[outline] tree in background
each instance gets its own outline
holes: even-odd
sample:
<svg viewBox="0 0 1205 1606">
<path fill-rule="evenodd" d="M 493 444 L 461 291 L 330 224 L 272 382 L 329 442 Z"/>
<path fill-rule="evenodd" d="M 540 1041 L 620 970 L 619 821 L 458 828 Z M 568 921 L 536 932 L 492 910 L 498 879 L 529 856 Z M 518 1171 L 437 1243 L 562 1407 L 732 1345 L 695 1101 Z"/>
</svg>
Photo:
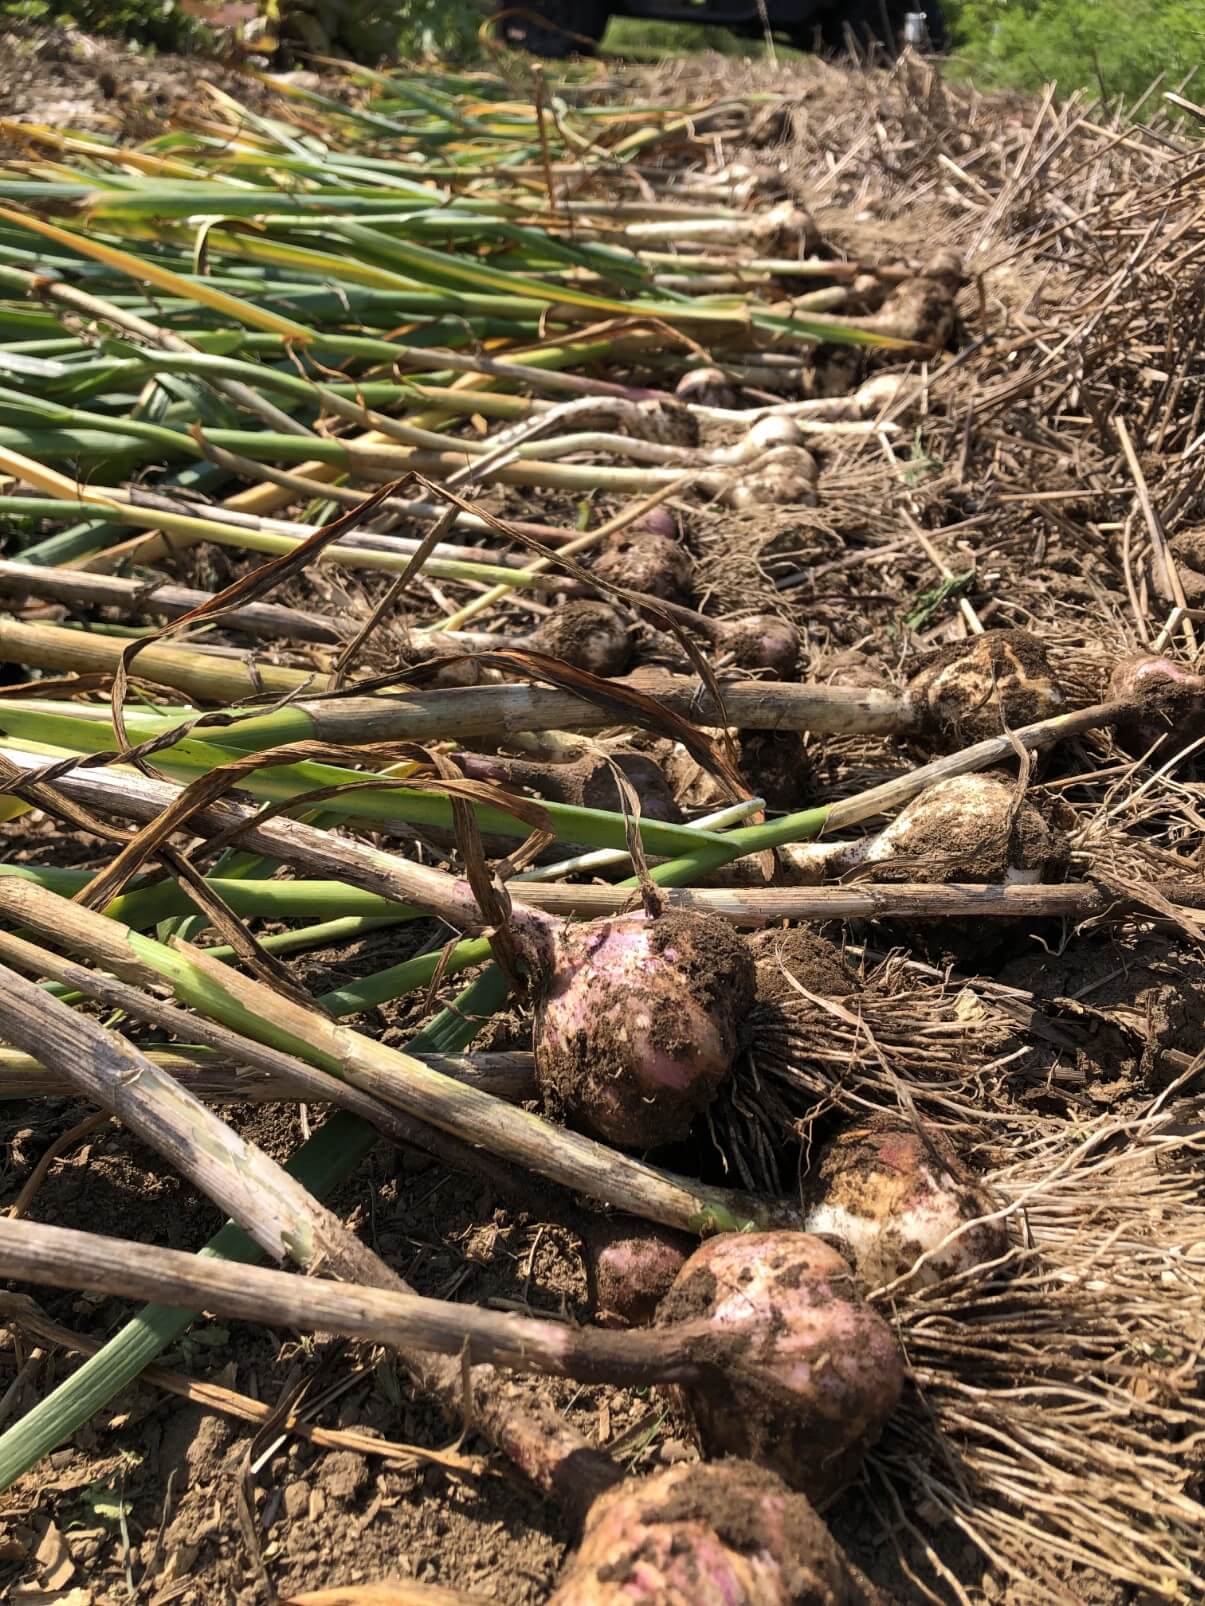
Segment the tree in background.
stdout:
<svg viewBox="0 0 1205 1606">
<path fill-rule="evenodd" d="M 270 32 L 286 47 L 308 54 L 337 56 L 368 64 L 390 59 L 412 59 L 433 55 L 443 59 L 463 59 L 475 52 L 477 30 L 488 13 L 471 0 L 356 0 L 267 0 L 266 13 Z"/>
<path fill-rule="evenodd" d="M 1055 79 L 1064 93 L 1081 86 L 1132 101 L 1142 94 L 1159 72 L 1165 73 L 1170 87 L 1205 60 L 1205 0 L 1034 0 L 949 0 L 955 51 L 980 83 L 1033 87 Z"/>
</svg>

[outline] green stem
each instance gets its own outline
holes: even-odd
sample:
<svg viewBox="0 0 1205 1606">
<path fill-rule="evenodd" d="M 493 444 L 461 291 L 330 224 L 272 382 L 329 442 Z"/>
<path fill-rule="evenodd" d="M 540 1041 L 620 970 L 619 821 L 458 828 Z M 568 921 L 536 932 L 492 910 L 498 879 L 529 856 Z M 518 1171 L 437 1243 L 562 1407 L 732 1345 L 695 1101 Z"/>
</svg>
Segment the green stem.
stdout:
<svg viewBox="0 0 1205 1606">
<path fill-rule="evenodd" d="M 398 786 L 378 791 L 366 786 L 373 773 L 310 761 L 274 766 L 242 777 L 238 786 L 259 801 L 280 803 L 326 788 L 352 785 L 363 789 L 339 793 L 336 806 L 344 817 L 386 824 L 454 830 L 453 806 L 445 795 Z M 0 727 L 19 742 L 39 744 L 76 752 L 97 753 L 116 750 L 112 723 L 22 710 L 15 699 L 0 714 Z M 622 814 L 571 805 L 539 802 L 558 840 L 586 847 L 623 850 L 627 844 L 627 826 Z M 155 765 L 184 784 L 233 760 L 230 750 L 188 737 L 155 755 Z M 641 819 L 638 832 L 647 851 L 658 856 L 681 854 L 693 850 L 702 838 L 719 847 L 727 838 L 687 826 Z M 482 832 L 524 839 L 531 827 L 504 809 L 474 802 L 472 810 Z M 132 710 L 127 717 L 127 727 L 134 741 L 151 732 L 151 723 Z"/>
</svg>

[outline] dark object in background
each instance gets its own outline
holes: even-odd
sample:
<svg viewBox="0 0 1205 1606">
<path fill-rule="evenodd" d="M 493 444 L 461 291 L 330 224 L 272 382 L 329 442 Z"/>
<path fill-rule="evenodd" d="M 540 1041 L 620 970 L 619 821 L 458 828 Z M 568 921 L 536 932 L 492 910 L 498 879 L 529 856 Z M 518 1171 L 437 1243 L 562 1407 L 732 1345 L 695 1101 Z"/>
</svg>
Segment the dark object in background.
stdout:
<svg viewBox="0 0 1205 1606">
<path fill-rule="evenodd" d="M 894 56 L 913 35 L 906 18 L 910 15 L 923 18 L 927 49 L 944 51 L 948 38 L 939 0 L 787 0 L 765 0 L 765 24 L 757 0 L 528 0 L 526 7 L 511 0 L 501 0 L 494 10 L 503 14 L 497 33 L 509 45 L 549 59 L 590 53 L 603 36 L 611 16 L 723 26 L 737 34 L 760 39 L 766 26 L 796 48 L 837 52 L 845 50 L 849 33 L 863 50 L 873 41 Z"/>
</svg>

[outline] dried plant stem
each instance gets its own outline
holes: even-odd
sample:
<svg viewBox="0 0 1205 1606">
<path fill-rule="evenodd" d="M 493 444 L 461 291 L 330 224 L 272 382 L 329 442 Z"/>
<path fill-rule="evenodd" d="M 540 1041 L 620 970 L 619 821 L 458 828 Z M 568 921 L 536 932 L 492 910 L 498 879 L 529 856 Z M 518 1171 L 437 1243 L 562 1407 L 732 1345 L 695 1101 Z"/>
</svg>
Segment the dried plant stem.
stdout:
<svg viewBox="0 0 1205 1606">
<path fill-rule="evenodd" d="M 1000 883 L 859 883 L 831 886 L 741 888 L 666 886 L 663 896 L 667 908 L 717 915 L 741 926 L 756 927 L 786 920 L 962 918 L 1088 918 L 1110 909 L 1145 908 L 1157 914 L 1160 898 L 1175 906 L 1181 915 L 1200 909 L 1205 899 L 1199 883 L 1187 878 L 1149 883 L 1150 901 L 1145 904 L 1139 886 L 1124 891 L 1085 881 L 1020 886 Z M 364 890 L 341 881 L 304 879 L 263 883 L 211 878 L 212 888 L 243 916 L 282 919 L 308 918 L 327 909 L 342 894 L 358 919 L 382 919 L 403 909 L 389 893 Z M 631 886 L 552 884 L 523 876 L 512 880 L 528 906 L 557 916 L 601 917 L 634 907 L 638 900 Z M 186 899 L 161 900 L 155 887 L 121 895 L 110 907 L 113 915 L 140 926 L 189 906 Z M 0 867 L 0 880 L 19 879 L 74 893 L 88 878 L 43 879 L 38 867 Z"/>
<path fill-rule="evenodd" d="M 148 614 L 173 618 L 213 600 L 210 592 L 164 582 L 142 581 L 82 571 L 0 560 L 0 591 L 16 597 L 33 597 L 79 606 L 115 606 L 142 619 Z M 271 603 L 251 603 L 224 614 L 224 625 L 256 635 L 327 644 L 338 644 L 352 632 L 350 623 Z"/>
<path fill-rule="evenodd" d="M 362 1430 L 327 1428 L 294 1413 L 281 1423 L 273 1406 L 214 1383 L 197 1380 L 170 1368 L 152 1365 L 143 1369 L 140 1380 L 197 1405 L 256 1425 L 269 1424 L 279 1429 L 282 1436 L 295 1437 L 322 1448 L 351 1450 L 360 1455 L 384 1457 L 402 1466 L 427 1463 L 464 1477 L 480 1477 L 485 1470 L 484 1459 L 452 1450 L 442 1451 L 374 1436 Z M 50 1320 L 30 1296 L 14 1293 L 0 1293 L 0 1317 L 35 1339 L 85 1357 L 94 1356 L 103 1348 L 102 1341 Z"/>
<path fill-rule="evenodd" d="M 166 946 L 28 882 L 5 878 L 0 884 L 0 912 L 56 943 L 92 955 L 99 964 L 141 987 L 167 980 L 179 998 L 240 1034 L 282 1050 L 443 1131 L 590 1197 L 671 1227 L 702 1233 L 797 1222 L 797 1212 L 787 1204 L 705 1185 L 664 1172 L 443 1075 L 413 1057 L 348 1028 L 249 979 L 183 943 Z M 33 1040 L 16 1044 L 32 1054 L 38 1051 Z M 87 981 L 87 974 L 73 976 L 74 986 Z"/>
<path fill-rule="evenodd" d="M 257 1148 L 245 1141 L 169 1075 L 119 1037 L 77 1013 L 7 966 L 0 965 L 0 1030 L 8 1041 L 30 1053 L 36 1052 L 88 1098 L 117 1117 L 234 1218 L 272 1258 L 311 1267 L 324 1262 L 344 1276 L 372 1277 L 376 1257 L 325 1208 Z"/>
<path fill-rule="evenodd" d="M 553 730 L 590 731 L 615 725 L 621 719 L 615 707 L 600 707 L 559 689 L 517 684 L 498 685 L 314 700 L 303 698 L 277 713 L 241 723 L 224 739 L 245 747 L 307 738 L 341 746 L 385 741 L 449 739 Z M 722 709 L 698 679 L 653 671 L 643 671 L 608 682 L 608 686 L 640 692 L 677 714 L 705 726 L 806 731 L 818 734 L 907 734 L 918 727 L 918 718 L 906 694 L 870 689 L 751 680 L 722 683 Z M 1014 734 L 1031 751 L 1111 723 L 1124 711 L 1121 704 L 1098 704 L 1019 728 Z M 1016 750 L 1009 735 L 1001 735 L 933 761 L 949 774 L 1006 760 Z"/>
<path fill-rule="evenodd" d="M 999 917 L 1062 915 L 1081 918 L 1110 906 L 1118 897 L 1092 885 L 1004 886 L 892 884 L 848 887 L 683 890 L 677 897 L 678 906 L 714 912 L 751 925 L 782 918 L 965 917 L 979 915 Z M 397 903 L 418 903 L 469 929 L 480 929 L 483 921 L 467 883 L 347 837 L 337 837 L 301 822 L 257 822 L 257 811 L 245 805 L 222 800 L 189 817 L 191 827 L 208 835 L 237 837 L 243 847 L 321 875 L 328 875 Z M 141 821 L 155 821 L 179 796 L 179 788 L 122 770 L 76 769 L 52 782 L 65 796 Z M 725 846 L 709 844 L 658 868 L 661 884 L 672 887 L 715 864 L 816 832 L 826 824 L 826 810 L 814 810 L 804 815 L 728 833 Z M 608 914 L 629 906 L 633 894 L 622 888 L 524 883 L 524 903 L 514 905 L 516 917 L 539 910 L 555 914 Z M 873 815 L 916 794 L 932 781 L 970 767 L 971 748 L 827 810 L 829 821 L 840 808 L 843 824 Z M 40 757 L 16 748 L 0 748 L 0 755 L 14 770 L 33 775 L 44 766 Z M 1198 898 L 1191 884 L 1166 889 L 1173 899 L 1193 908 Z M 14 878 L 0 878 L 0 898 L 11 897 Z M 977 744 L 980 750 L 1011 752 L 1007 738 L 1001 751 L 995 742 Z"/>
<path fill-rule="evenodd" d="M 351 696 L 322 702 L 302 699 L 282 714 L 282 723 L 291 722 L 310 737 L 337 745 L 355 745 L 372 741 L 449 739 L 553 730 L 592 731 L 616 724 L 619 717 L 614 707 L 605 708 L 558 689 L 517 683 L 430 691 L 410 691 L 372 698 Z M 749 680 L 723 683 L 723 709 L 717 707 L 707 689 L 697 679 L 647 670 L 609 682 L 611 686 L 641 692 L 673 712 L 704 726 L 732 725 L 744 729 L 783 729 L 828 734 L 903 734 L 917 722 L 905 695 L 880 690 Z M 257 730 L 250 722 L 239 727 L 238 741 L 251 741 Z"/>
<path fill-rule="evenodd" d="M 360 1102 L 363 1114 L 388 1135 L 427 1149 L 433 1129 L 423 1127 L 421 1139 L 402 1137 L 408 1120 L 399 1112 L 340 1083 L 317 1092 L 310 1083 L 292 1074 L 295 1063 L 313 1075 L 310 1066 L 228 1032 L 238 1047 L 228 1053 L 197 1047 L 142 1047 L 144 1056 L 199 1098 L 212 1102 L 335 1102 L 347 1109 Z M 443 1074 L 515 1103 L 535 1097 L 534 1062 L 530 1052 L 516 1051 L 458 1055 L 416 1054 L 418 1061 Z M 78 1091 L 68 1076 L 15 1049 L 0 1048 L 0 1098 L 60 1098 Z M 256 1057 L 256 1053 L 289 1063 L 269 1070 Z M 197 1037 L 197 1017 L 187 1016 L 190 1034 Z"/>
<path fill-rule="evenodd" d="M 491 1364 L 511 1370 L 632 1386 L 692 1382 L 719 1377 L 727 1351 L 748 1348 L 748 1335 L 734 1335 L 728 1344 L 705 1319 L 653 1331 L 612 1331 L 502 1313 L 398 1291 L 227 1263 L 216 1259 L 68 1229 L 0 1218 L 0 1276 L 105 1295 L 157 1300 L 209 1311 L 218 1316 L 312 1332 L 320 1330 L 404 1350 L 415 1349 L 464 1358 L 472 1366 Z"/>
<path fill-rule="evenodd" d="M 19 1047 L 42 1054 L 82 1092 L 108 1108 L 232 1214 L 262 1248 L 276 1259 L 291 1258 L 309 1266 L 324 1264 L 348 1280 L 409 1295 L 409 1287 L 305 1189 L 265 1155 L 243 1141 L 167 1073 L 122 1040 L 56 1000 L 33 983 L 0 964 L 0 1031 Z M 571 1508 L 621 1475 L 609 1458 L 592 1450 L 557 1414 L 495 1385 L 492 1372 L 484 1378 L 475 1412 L 482 1429 L 540 1486 L 566 1500 Z M 402 1358 L 417 1383 L 437 1396 L 453 1418 L 464 1408 L 461 1367 L 454 1361 L 403 1351 Z M 151 1278 L 128 1292 L 164 1303 L 174 1298 L 162 1279 Z M 112 1240 L 117 1256 L 129 1259 L 130 1245 Z M 189 1264 L 222 1264 L 181 1256 Z M 322 1286 L 308 1281 L 297 1284 L 303 1291 Z M 237 1282 L 247 1268 L 233 1272 Z"/>
<path fill-rule="evenodd" d="M 68 1436 L 113 1397 L 193 1321 L 192 1311 L 154 1302 L 140 1309 L 104 1346 L 100 1352 L 62 1382 L 14 1427 L 0 1437 L 0 1490 Z M 521 1422 L 498 1413 L 498 1431 L 506 1433 L 506 1452 L 573 1509 L 578 1487 L 583 1504 L 589 1501 L 592 1488 L 613 1481 L 613 1463 L 595 1454 L 555 1413 L 530 1408 Z M 292 1156 L 287 1169 L 320 1198 L 356 1168 L 375 1143 L 375 1129 L 348 1112 L 337 1112 Z M 441 1013 L 412 1040 L 412 1047 L 426 1049 L 461 1048 L 468 1042 L 474 1018 L 499 1008 L 506 995 L 497 972 L 487 972 L 459 996 L 453 1009 Z M 260 1254 L 252 1240 L 234 1223 L 227 1223 L 206 1246 L 209 1253 L 240 1263 L 254 1263 Z M 454 1416 L 457 1410 L 459 1371 L 456 1378 L 447 1378 L 446 1404 Z M 564 1474 L 553 1453 L 559 1445 L 563 1458 L 573 1457 L 579 1480 Z"/>
<path fill-rule="evenodd" d="M 324 673 L 264 663 L 243 654 L 230 659 L 176 645 L 153 643 L 144 648 L 137 659 L 136 674 L 209 703 L 227 704 L 265 693 L 276 696 L 305 689 L 318 691 L 325 687 L 329 678 Z M 79 630 L 0 617 L 0 661 L 63 672 L 116 674 L 129 640 Z"/>
<path fill-rule="evenodd" d="M 953 883 L 859 883 L 847 886 L 754 889 L 700 888 L 667 889 L 663 895 L 666 908 L 718 915 L 740 925 L 757 926 L 790 920 L 957 919 L 1085 919 L 1112 909 L 1135 907 L 1158 913 L 1160 899 L 1175 905 L 1178 913 L 1205 908 L 1205 887 L 1188 879 L 1151 886 L 1151 902 L 1144 902 L 1141 887 L 1124 894 L 1089 882 L 1037 885 Z M 540 887 L 523 884 L 524 899 L 547 913 L 597 918 L 634 906 L 634 892 L 622 887 L 550 885 Z"/>
<path fill-rule="evenodd" d="M 486 1176 L 493 1185 L 506 1188 L 513 1184 L 513 1174 L 494 1163 L 492 1157 L 423 1122 L 415 1120 L 389 1104 L 275 1046 L 249 1038 L 201 1016 L 195 1016 L 126 982 L 97 972 L 8 933 L 0 932 L 0 959 L 29 975 L 46 977 L 76 992 L 204 1047 L 285 1087 L 290 1098 L 333 1104 L 351 1111 L 396 1142 L 424 1150 L 453 1168 L 469 1174 Z M 170 1066 L 161 1066 L 171 1081 L 187 1089 L 190 1081 Z M 49 1069 L 81 1092 L 55 1061 Z M 161 1063 L 152 1054 L 142 1056 L 158 1067 Z M 93 919 L 74 925 L 94 928 Z M 455 1075 L 450 1067 L 443 1074 Z"/>
</svg>

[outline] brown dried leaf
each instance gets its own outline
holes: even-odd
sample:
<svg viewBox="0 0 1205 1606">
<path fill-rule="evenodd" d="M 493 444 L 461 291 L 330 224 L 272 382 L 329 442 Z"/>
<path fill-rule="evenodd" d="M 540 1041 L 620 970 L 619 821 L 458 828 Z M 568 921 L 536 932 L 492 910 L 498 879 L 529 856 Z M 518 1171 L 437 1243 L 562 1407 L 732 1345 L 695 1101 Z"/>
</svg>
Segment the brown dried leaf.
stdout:
<svg viewBox="0 0 1205 1606">
<path fill-rule="evenodd" d="M 701 729 L 636 688 L 601 678 L 551 656 L 529 649 L 509 649 L 465 656 L 507 673 L 517 673 L 544 682 L 612 713 L 617 724 L 630 723 L 681 744 L 697 762 L 720 782 L 735 800 L 753 796 L 733 763 Z"/>
<path fill-rule="evenodd" d="M 94 1597 L 90 1589 L 80 1586 L 65 1589 L 45 1588 L 35 1585 L 18 1585 L 7 1599 L 15 1606 L 93 1606 Z"/>
<path fill-rule="evenodd" d="M 39 1572 L 39 1582 L 42 1590 L 63 1590 L 68 1586 L 75 1570 L 75 1564 L 65 1541 L 55 1524 L 50 1522 L 38 1545 L 35 1557 Z"/>
<path fill-rule="evenodd" d="M 158 630 L 132 641 L 122 654 L 113 682 L 111 700 L 113 726 L 124 748 L 129 746 L 123 713 L 131 663 L 144 648 L 202 619 L 213 622 L 234 608 L 260 598 L 280 583 L 303 571 L 327 547 L 365 521 L 383 501 L 400 491 L 410 481 L 408 476 L 382 486 L 356 507 L 319 529 L 293 549 L 269 560 L 193 609 L 169 621 Z"/>
</svg>

